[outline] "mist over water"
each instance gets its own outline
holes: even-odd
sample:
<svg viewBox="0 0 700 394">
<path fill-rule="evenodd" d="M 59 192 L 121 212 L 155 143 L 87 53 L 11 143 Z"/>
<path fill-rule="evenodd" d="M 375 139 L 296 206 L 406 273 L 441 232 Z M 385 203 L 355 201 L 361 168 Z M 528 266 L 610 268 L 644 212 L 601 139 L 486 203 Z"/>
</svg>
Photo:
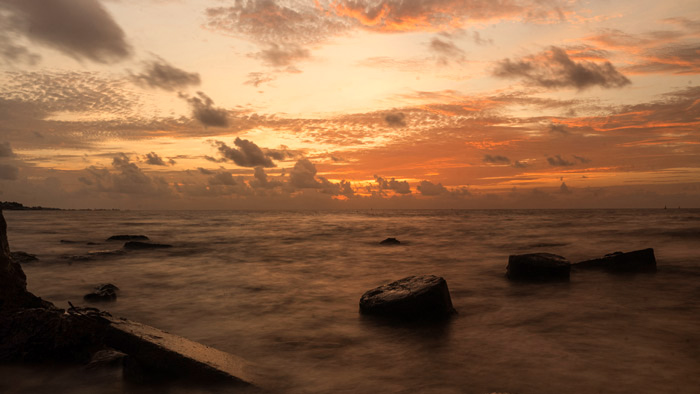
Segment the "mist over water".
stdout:
<svg viewBox="0 0 700 394">
<path fill-rule="evenodd" d="M 237 355 L 259 364 L 269 377 L 271 391 L 298 393 L 360 392 L 511 393 L 697 393 L 700 380 L 700 210 L 623 210 L 363 211 L 349 212 L 275 211 L 253 212 L 225 211 L 6 211 L 11 250 L 37 254 L 41 261 L 23 264 L 30 291 L 63 307 L 86 304 L 81 297 L 99 283 L 113 283 L 121 288 L 117 302 L 95 305 L 114 314 L 145 323 Z M 359 316 L 358 303 L 363 291 L 403 277 L 429 273 L 446 278 L 458 316 L 438 326 L 398 326 Z M 654 247 L 659 269 L 656 274 L 616 275 L 590 271 L 572 272 L 570 283 L 540 284 L 509 283 L 504 276 L 508 255 L 533 252 L 553 252 L 576 262 L 617 251 L 628 251 Z M 7 393 L 139 392 L 145 390 L 127 386 L 116 376 L 42 367 L 0 366 L 0 390 Z M 175 245 L 170 249 L 140 250 L 77 262 L 60 256 L 120 249 L 123 243 L 104 241 L 114 234 L 145 234 L 154 242 Z M 210 392 L 218 388 L 178 387 L 169 392 Z M 389 247 L 378 245 L 386 237 L 397 237 L 403 244 Z"/>
</svg>

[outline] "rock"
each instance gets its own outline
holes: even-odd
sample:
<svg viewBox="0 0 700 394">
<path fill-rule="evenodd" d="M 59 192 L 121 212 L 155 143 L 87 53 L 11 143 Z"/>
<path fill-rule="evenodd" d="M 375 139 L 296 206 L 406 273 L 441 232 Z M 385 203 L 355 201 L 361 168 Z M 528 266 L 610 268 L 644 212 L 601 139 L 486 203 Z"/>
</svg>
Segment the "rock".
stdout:
<svg viewBox="0 0 700 394">
<path fill-rule="evenodd" d="M 507 278 L 513 280 L 538 281 L 569 280 L 571 263 L 563 257 L 558 255 L 547 253 L 531 253 L 533 254 L 513 255 L 509 256 L 507 268 Z"/>
<path fill-rule="evenodd" d="M 396 245 L 401 244 L 401 242 L 395 238 L 388 238 L 380 242 L 381 245 Z"/>
<path fill-rule="evenodd" d="M 26 277 L 19 263 L 12 259 L 7 238 L 7 226 L 1 210 L 0 211 L 0 312 L 8 311 L 23 308 L 42 307 L 52 305 L 44 301 L 26 290 Z"/>
<path fill-rule="evenodd" d="M 64 310 L 51 307 L 49 308 L 32 308 L 20 309 L 5 315 L 0 320 L 0 354 L 0 361 L 45 362 L 57 362 L 86 363 L 95 351 L 104 347 L 102 340 L 104 330 L 106 323 L 94 319 L 89 316 L 98 312 L 93 309 L 74 309 Z"/>
<path fill-rule="evenodd" d="M 116 301 L 117 297 L 116 291 L 120 290 L 118 287 L 112 284 L 101 284 L 94 288 L 93 292 L 87 294 L 82 298 L 86 301 L 93 302 L 112 301 Z"/>
<path fill-rule="evenodd" d="M 243 359 L 221 351 L 160 330 L 152 327 L 124 319 L 105 317 L 110 324 L 106 332 L 105 339 L 106 344 L 129 355 L 125 362 L 124 377 L 135 381 L 183 379 L 210 382 L 225 382 L 245 386 L 256 385 L 260 377 L 255 371 L 255 367 Z"/>
<path fill-rule="evenodd" d="M 90 362 L 86 365 L 86 369 L 113 368 L 118 367 L 122 367 L 124 364 L 125 358 L 127 358 L 127 354 L 114 349 L 109 348 L 98 351 L 91 356 Z"/>
<path fill-rule="evenodd" d="M 37 261 L 38 259 L 35 255 L 31 254 L 21 251 L 17 251 L 15 252 L 10 252 L 10 256 L 13 261 L 21 264 L 34 261 Z"/>
<path fill-rule="evenodd" d="M 169 248 L 173 245 L 165 244 L 149 243 L 145 242 L 133 241 L 129 241 L 131 242 L 126 242 L 123 247 L 126 249 L 148 249 Z"/>
<path fill-rule="evenodd" d="M 360 312 L 364 314 L 381 316 L 411 320 L 428 320 L 443 319 L 448 317 L 456 312 L 452 304 L 447 284 L 443 278 L 432 275 L 424 275 L 420 276 L 410 276 L 365 292 L 360 299 Z"/>
<path fill-rule="evenodd" d="M 106 240 L 109 241 L 148 241 L 149 239 L 147 236 L 143 235 L 113 235 Z"/>
<path fill-rule="evenodd" d="M 616 252 L 608 254 L 601 258 L 584 261 L 574 264 L 574 269 L 600 269 L 611 272 L 627 273 L 640 272 L 656 272 L 656 262 L 654 252 L 651 247 L 646 249 L 623 253 L 624 252 Z"/>
</svg>

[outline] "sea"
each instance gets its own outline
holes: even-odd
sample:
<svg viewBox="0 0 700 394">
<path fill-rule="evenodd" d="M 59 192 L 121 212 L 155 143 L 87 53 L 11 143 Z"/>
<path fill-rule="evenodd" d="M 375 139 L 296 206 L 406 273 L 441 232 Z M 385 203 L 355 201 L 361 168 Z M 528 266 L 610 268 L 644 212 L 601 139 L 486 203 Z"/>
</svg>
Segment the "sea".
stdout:
<svg viewBox="0 0 700 394">
<path fill-rule="evenodd" d="M 700 209 L 628 210 L 370 210 L 348 211 L 5 211 L 11 250 L 36 254 L 39 260 L 23 264 L 29 290 L 65 309 L 69 305 L 94 306 L 245 358 L 260 369 L 268 393 L 468 393 L 483 394 L 700 393 Z M 229 388 L 203 385 L 141 386 L 125 383 L 116 373 L 47 365 L 1 365 L 0 393 L 192 393 L 229 392 Z M 358 304 L 363 292 L 407 276 L 429 274 L 445 277 L 457 315 L 439 324 L 402 324 L 360 315 Z M 658 272 L 621 275 L 595 271 L 573 271 L 569 283 L 512 283 L 504 276 L 509 255 L 544 251 L 564 256 L 573 263 L 618 251 L 630 251 L 653 247 L 657 260 Z M 147 235 L 152 242 L 174 245 L 169 249 L 120 251 L 123 243 L 106 239 L 117 234 Z M 116 302 L 89 304 L 82 297 L 101 283 L 112 283 L 120 288 Z M 379 245 L 387 236 L 399 239 L 400 246 Z"/>
</svg>

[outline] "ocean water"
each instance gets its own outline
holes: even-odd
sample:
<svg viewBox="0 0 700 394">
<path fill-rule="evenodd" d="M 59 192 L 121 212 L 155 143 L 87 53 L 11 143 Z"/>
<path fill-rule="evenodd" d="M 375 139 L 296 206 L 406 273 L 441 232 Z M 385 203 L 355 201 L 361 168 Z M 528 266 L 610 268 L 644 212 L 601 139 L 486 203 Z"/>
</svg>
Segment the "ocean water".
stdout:
<svg viewBox="0 0 700 394">
<path fill-rule="evenodd" d="M 530 394 L 569 393 L 700 393 L 700 210 L 671 209 L 667 210 L 581 210 L 293 211 L 6 211 L 11 249 L 37 254 L 41 261 L 23 264 L 30 290 L 62 307 L 87 304 L 81 298 L 97 284 L 109 282 L 121 287 L 117 302 L 96 305 L 118 316 L 130 318 L 241 356 L 260 366 L 270 391 L 285 393 L 491 393 L 496 392 Z M 393 325 L 358 314 L 359 297 L 368 289 L 411 275 L 432 274 L 445 277 L 458 315 L 446 323 L 432 326 Z M 654 247 L 659 269 L 655 274 L 615 275 L 592 271 L 574 272 L 569 283 L 529 284 L 508 282 L 504 276 L 508 255 L 541 251 L 560 254 L 575 262 L 617 251 L 628 251 Z M 124 384 L 118 377 L 80 370 L 34 366 L 0 366 L 0 392 L 13 393 L 211 392 L 221 389 L 204 387 L 139 388 Z M 62 256 L 121 249 L 122 243 L 104 241 L 114 234 L 145 234 L 154 242 L 173 244 L 172 249 L 133 251 L 119 255 L 101 255 L 89 260 L 71 260 Z M 386 237 L 397 237 L 403 244 L 389 247 L 377 244 Z"/>
</svg>

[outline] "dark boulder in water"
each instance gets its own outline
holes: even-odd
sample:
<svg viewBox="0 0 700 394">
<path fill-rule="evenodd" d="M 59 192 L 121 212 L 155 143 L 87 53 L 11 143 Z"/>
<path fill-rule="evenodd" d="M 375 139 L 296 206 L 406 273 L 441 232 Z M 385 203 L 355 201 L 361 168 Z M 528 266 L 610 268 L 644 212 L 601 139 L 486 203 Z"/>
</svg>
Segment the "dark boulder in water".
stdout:
<svg viewBox="0 0 700 394">
<path fill-rule="evenodd" d="M 31 254 L 21 251 L 17 251 L 13 252 L 10 252 L 10 256 L 11 258 L 14 262 L 22 264 L 34 261 L 38 261 L 39 260 L 36 255 Z"/>
<path fill-rule="evenodd" d="M 601 258 L 584 261 L 574 264 L 574 269 L 600 269 L 611 272 L 625 273 L 648 272 L 656 272 L 656 259 L 652 248 L 646 249 L 623 253 L 624 252 L 616 252 L 608 254 Z"/>
<path fill-rule="evenodd" d="M 149 239 L 147 236 L 143 235 L 113 235 L 106 240 L 109 241 L 148 241 Z"/>
<path fill-rule="evenodd" d="M 364 314 L 411 320 L 429 320 L 444 319 L 455 313 L 447 284 L 444 278 L 431 275 L 423 275 L 421 276 L 410 276 L 365 292 L 360 299 L 360 312 Z"/>
<path fill-rule="evenodd" d="M 401 244 L 401 242 L 395 238 L 388 238 L 380 242 L 381 245 L 397 245 Z"/>
<path fill-rule="evenodd" d="M 119 289 L 118 287 L 112 284 L 102 284 L 97 286 L 96 286 L 92 292 L 85 295 L 83 298 L 86 301 L 93 302 L 112 301 L 116 301 L 117 297 L 117 293 L 116 293 Z"/>
<path fill-rule="evenodd" d="M 530 253 L 532 254 L 514 255 L 509 256 L 507 268 L 507 277 L 512 280 L 535 281 L 546 281 L 569 280 L 571 263 L 565 258 L 561 256 L 549 253 Z"/>
<path fill-rule="evenodd" d="M 169 248 L 173 245 L 165 244 L 151 243 L 135 241 L 129 241 L 131 242 L 126 242 L 123 247 L 126 249 L 152 249 Z"/>
</svg>

